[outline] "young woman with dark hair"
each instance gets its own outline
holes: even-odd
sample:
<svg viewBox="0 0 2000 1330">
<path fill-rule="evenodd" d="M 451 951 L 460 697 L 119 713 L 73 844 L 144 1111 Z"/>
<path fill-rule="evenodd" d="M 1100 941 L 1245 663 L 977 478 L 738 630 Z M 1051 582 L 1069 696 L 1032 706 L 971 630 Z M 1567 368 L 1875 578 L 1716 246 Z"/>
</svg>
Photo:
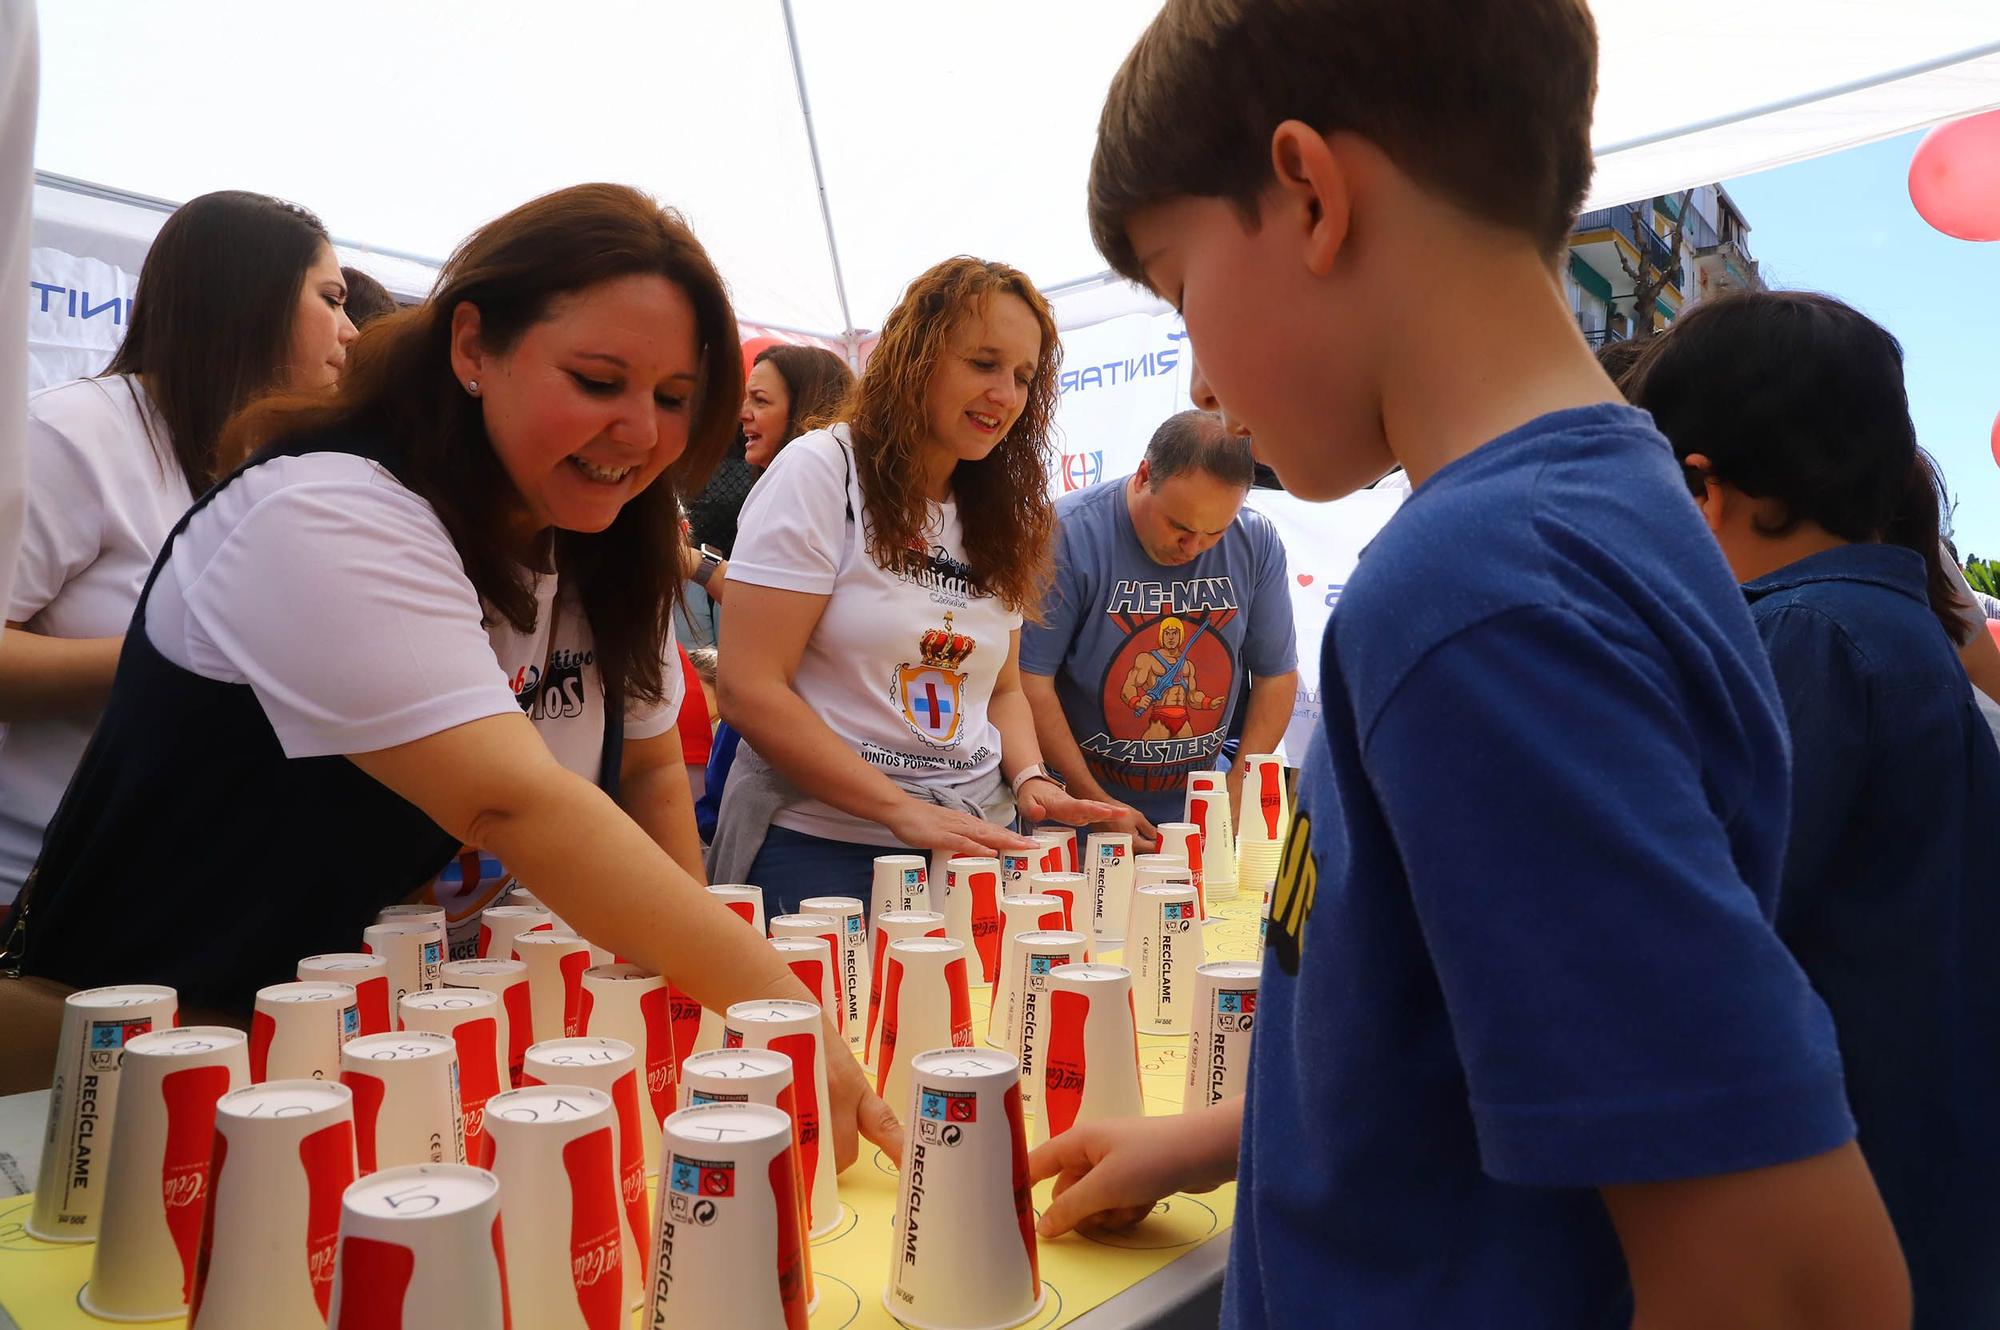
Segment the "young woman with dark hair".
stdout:
<svg viewBox="0 0 2000 1330">
<path fill-rule="evenodd" d="M 199 502 L 174 531 L 141 598 L 107 710 L 17 907 L 10 948 L 28 974 L 72 984 L 170 982 L 192 1004 L 240 1009 L 310 952 L 351 949 L 382 906 L 409 897 L 469 845 L 493 855 L 581 934 L 665 976 L 714 1011 L 756 996 L 809 996 L 767 944 L 674 861 L 699 862 L 675 723 L 682 683 L 669 618 L 680 576 L 679 491 L 697 484 L 732 437 L 743 384 L 734 318 L 718 273 L 681 218 L 628 187 L 587 184 L 539 198 L 488 224 L 458 247 L 426 304 L 370 326 L 337 395 L 267 399 L 233 421 L 226 438 L 252 457 Z M 857 1121 L 880 1143 L 897 1144 L 894 1118 L 866 1090 L 851 1058 L 828 1062 L 840 1158 L 853 1157 Z"/>
<path fill-rule="evenodd" d="M 254 397 L 278 389 L 317 390 L 334 382 L 356 333 L 344 312 L 346 286 L 322 223 L 303 208 L 257 194 L 226 190 L 191 200 L 165 221 L 144 261 L 125 339 L 103 376 L 49 388 L 31 398 L 28 427 L 30 483 L 19 574 L 5 617 L 13 628 L 0 647 L 0 905 L 12 899 L 40 850 L 44 832 L 109 692 L 122 638 L 147 571 L 173 523 L 224 468 L 218 448 L 225 420 Z"/>
<path fill-rule="evenodd" d="M 852 387 L 854 376 L 844 359 L 823 348 L 780 344 L 764 348 L 756 355 L 746 386 L 745 401 L 740 417 L 747 462 L 758 468 L 767 468 L 786 444 L 817 425 L 826 424 Z"/>
<path fill-rule="evenodd" d="M 865 892 L 873 856 L 910 849 L 983 854 L 1029 844 L 1006 828 L 1016 814 L 1083 826 L 1111 813 L 1105 806 L 1072 799 L 1044 769 L 1018 672 L 1019 626 L 1048 584 L 1053 511 L 1045 482 L 1060 349 L 1048 305 L 1023 274 L 1005 265 L 958 257 L 920 275 L 885 322 L 877 348 L 831 426 L 790 442 L 758 483 L 743 511 L 720 653 L 719 696 L 724 719 L 745 738 L 719 812 L 710 872 L 763 885 L 774 910 L 820 891 Z"/>
<path fill-rule="evenodd" d="M 1940 556 L 1938 486 L 1909 416 L 1899 343 L 1851 307 L 1819 294 L 1764 292 L 1703 302 L 1681 318 L 1640 361 L 1628 390 L 1671 441 L 1702 513 L 1741 583 L 1770 659 L 1792 738 L 1790 832 L 1776 925 L 1833 1014 L 1859 1139 L 1908 1260 L 1918 1328 L 1987 1324 L 2000 1304 L 2000 1103 L 2000 970 L 2000 904 L 1985 843 L 2000 812 L 2000 753 L 1978 710 L 1954 647 L 1966 632 Z M 1732 816 L 1771 816 L 1777 810 L 1742 808 Z"/>
</svg>

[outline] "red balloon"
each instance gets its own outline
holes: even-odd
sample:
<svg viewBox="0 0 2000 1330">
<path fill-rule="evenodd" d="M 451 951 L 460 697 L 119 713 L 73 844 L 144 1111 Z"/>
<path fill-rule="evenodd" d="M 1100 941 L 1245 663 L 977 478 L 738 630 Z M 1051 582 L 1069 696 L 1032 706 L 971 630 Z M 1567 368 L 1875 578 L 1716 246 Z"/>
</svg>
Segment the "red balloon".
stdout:
<svg viewBox="0 0 2000 1330">
<path fill-rule="evenodd" d="M 2000 465 L 2000 415 L 1996 415 L 1991 434 L 1991 448 L 1997 465 Z"/>
<path fill-rule="evenodd" d="M 1941 125 L 1927 133 L 1914 152 L 1909 173 L 1909 193 L 1917 211 L 1931 226 L 1949 236 L 1970 241 L 2000 241 L 2000 109 Z"/>
<path fill-rule="evenodd" d="M 766 336 L 756 336 L 744 340 L 741 344 L 744 372 L 747 379 L 755 360 L 756 356 L 768 347 L 787 344 L 782 339 Z"/>
</svg>

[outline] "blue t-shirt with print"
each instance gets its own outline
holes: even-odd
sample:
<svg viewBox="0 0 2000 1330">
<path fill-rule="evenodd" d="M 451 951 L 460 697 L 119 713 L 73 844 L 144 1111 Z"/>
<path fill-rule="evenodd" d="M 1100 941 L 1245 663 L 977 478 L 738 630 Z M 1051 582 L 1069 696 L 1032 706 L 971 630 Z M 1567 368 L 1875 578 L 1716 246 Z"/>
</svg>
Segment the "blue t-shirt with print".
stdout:
<svg viewBox="0 0 2000 1330">
<path fill-rule="evenodd" d="M 1620 1249 L 1596 1187 L 1727 1173 L 1821 1154 L 1853 1138 L 1830 1018 L 1772 928 L 1788 820 L 1787 744 L 1774 683 L 1741 595 L 1690 502 L 1666 441 L 1633 409 L 1594 405 L 1541 417 L 1445 467 L 1419 488 L 1365 552 L 1326 631 L 1321 670 L 1324 727 L 1310 749 L 1273 899 L 1246 1111 L 1224 1324 L 1511 1330 L 1608 1330 L 1629 1325 L 1631 1295 Z"/>
<path fill-rule="evenodd" d="M 1029 673 L 1053 677 L 1066 719 L 1095 777 L 1110 795 L 1137 808 L 1153 822 L 1181 820 L 1188 773 L 1213 768 L 1238 703 L 1244 672 L 1255 678 L 1286 674 L 1296 669 L 1296 642 L 1282 544 L 1270 520 L 1246 506 L 1215 545 L 1185 565 L 1167 566 L 1151 560 L 1137 538 L 1125 500 L 1129 476 L 1066 495 L 1057 502 L 1058 531 L 1055 580 L 1043 604 L 1044 622 L 1023 624 L 1019 667 Z"/>
</svg>

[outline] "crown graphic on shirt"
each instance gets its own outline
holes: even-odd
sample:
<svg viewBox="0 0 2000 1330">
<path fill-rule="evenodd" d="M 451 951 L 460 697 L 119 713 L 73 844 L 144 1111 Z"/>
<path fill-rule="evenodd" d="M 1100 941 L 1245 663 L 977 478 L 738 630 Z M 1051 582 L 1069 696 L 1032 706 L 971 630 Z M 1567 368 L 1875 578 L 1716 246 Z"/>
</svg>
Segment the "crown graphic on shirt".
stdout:
<svg viewBox="0 0 2000 1330">
<path fill-rule="evenodd" d="M 976 640 L 967 635 L 951 632 L 953 614 L 948 610 L 944 615 L 944 627 L 929 629 L 920 636 L 919 643 L 922 663 L 927 666 L 945 669 L 957 669 L 976 648 Z"/>
</svg>

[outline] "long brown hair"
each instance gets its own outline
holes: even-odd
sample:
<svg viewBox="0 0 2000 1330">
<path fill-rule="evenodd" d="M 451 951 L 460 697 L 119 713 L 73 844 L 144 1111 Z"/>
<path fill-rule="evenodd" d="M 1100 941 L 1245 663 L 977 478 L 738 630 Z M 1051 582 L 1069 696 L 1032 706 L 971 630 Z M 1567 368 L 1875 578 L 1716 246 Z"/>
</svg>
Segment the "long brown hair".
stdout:
<svg viewBox="0 0 2000 1330">
<path fill-rule="evenodd" d="M 767 346 L 755 356 L 752 365 L 770 363 L 786 384 L 789 397 L 788 412 L 780 445 L 788 443 L 803 433 L 826 423 L 852 387 L 855 375 L 841 357 L 823 348 L 785 344 Z"/>
<path fill-rule="evenodd" d="M 980 310 L 996 295 L 1013 294 L 1028 306 L 1041 328 L 1041 347 L 1025 407 L 1006 437 L 982 461 L 958 463 L 950 479 L 964 532 L 965 557 L 974 584 L 1015 611 L 1039 622 L 1039 606 L 1051 576 L 1054 513 L 1046 487 L 1061 354 L 1058 330 L 1046 301 L 1022 272 L 1004 264 L 961 256 L 939 263 L 914 280 L 885 322 L 877 346 L 838 415 L 849 424 L 866 512 L 870 554 L 884 568 L 900 567 L 923 543 L 928 509 L 918 452 L 928 432 L 927 393 L 958 321 Z"/>
<path fill-rule="evenodd" d="M 392 439 L 403 451 L 394 469 L 399 480 L 428 501 L 443 522 L 487 610 L 525 633 L 536 625 L 534 588 L 510 520 L 522 502 L 486 435 L 480 403 L 455 379 L 449 355 L 453 310 L 463 301 L 478 308 L 483 349 L 502 356 L 563 296 L 632 274 L 658 274 L 682 289 L 696 312 L 700 365 L 686 450 L 656 483 L 626 503 L 608 529 L 598 533 L 554 532 L 554 567 L 582 601 L 606 690 L 627 700 L 657 701 L 663 696 L 662 657 L 681 583 L 680 494 L 697 492 L 733 437 L 744 381 L 735 320 L 722 280 L 681 215 L 625 185 L 589 184 L 566 188 L 529 202 L 478 229 L 447 260 L 428 301 L 372 323 L 353 348 L 336 396 L 292 395 L 257 403 L 230 422 L 224 442 L 230 456 L 244 456 L 274 440 L 342 426 Z"/>
</svg>

